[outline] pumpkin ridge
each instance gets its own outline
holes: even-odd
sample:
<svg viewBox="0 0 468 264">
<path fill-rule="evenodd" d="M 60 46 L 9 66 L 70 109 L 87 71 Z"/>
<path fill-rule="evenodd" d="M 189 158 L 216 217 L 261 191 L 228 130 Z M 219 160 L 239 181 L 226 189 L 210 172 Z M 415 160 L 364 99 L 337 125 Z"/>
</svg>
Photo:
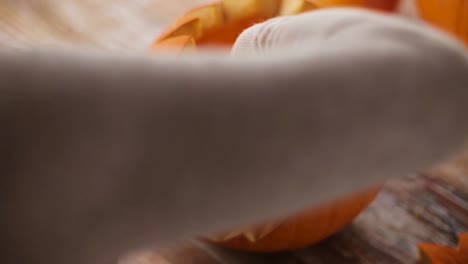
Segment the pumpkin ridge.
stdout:
<svg viewBox="0 0 468 264">
<path fill-rule="evenodd" d="M 460 34 L 461 37 L 463 41 L 467 44 L 468 44 L 468 0 L 466 0 L 461 4 L 460 11 L 460 19 L 458 22 L 459 29 L 458 34 Z"/>
</svg>

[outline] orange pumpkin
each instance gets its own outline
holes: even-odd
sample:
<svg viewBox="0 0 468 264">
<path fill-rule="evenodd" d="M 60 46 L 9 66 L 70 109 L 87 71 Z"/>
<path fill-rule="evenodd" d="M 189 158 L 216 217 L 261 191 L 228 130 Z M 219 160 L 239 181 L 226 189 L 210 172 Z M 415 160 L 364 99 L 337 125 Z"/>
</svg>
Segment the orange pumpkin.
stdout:
<svg viewBox="0 0 468 264">
<path fill-rule="evenodd" d="M 440 245 L 429 243 L 421 243 L 418 245 L 420 257 L 420 264 L 464 264 L 468 263 L 468 233 L 461 233 L 459 236 L 459 245 L 458 249 L 454 249 L 450 247 L 444 245 Z"/>
<path fill-rule="evenodd" d="M 276 16 L 291 15 L 319 8 L 343 5 L 364 6 L 390 11 L 396 7 L 396 0 L 224 0 L 194 8 L 189 11 L 164 32 L 151 46 L 151 52 L 169 52 L 182 53 L 186 51 L 192 51 L 199 47 L 219 46 L 230 48 L 243 30 L 254 24 Z M 229 232 L 205 239 L 209 242 L 230 248 L 235 249 L 259 252 L 270 252 L 304 247 L 322 240 L 335 233 L 351 222 L 359 213 L 371 203 L 379 191 L 381 187 L 374 187 L 367 190 L 355 193 L 317 207 L 309 208 L 287 218 L 270 221 L 232 232 Z"/>
<path fill-rule="evenodd" d="M 179 19 L 156 39 L 150 48 L 151 52 L 174 52 L 179 54 L 184 52 L 212 46 L 230 48 L 243 30 L 254 24 L 276 16 L 292 15 L 320 8 L 339 6 L 356 6 L 391 12 L 396 9 L 399 0 L 219 0 L 219 1 L 193 8 Z M 322 240 L 335 233 L 351 222 L 357 215 L 371 203 L 381 188 L 375 187 L 327 203 L 317 207 L 309 208 L 289 217 L 252 226 L 206 239 L 221 246 L 235 249 L 259 252 L 270 252 L 304 247 Z M 422 17 L 467 41 L 468 10 L 468 0 L 416 0 L 422 12 Z M 448 10 L 441 11 L 440 6 Z"/>
<path fill-rule="evenodd" d="M 214 46 L 231 47 L 241 32 L 253 24 L 261 22 L 273 17 L 280 16 L 292 15 L 320 8 L 343 6 L 356 6 L 367 7 L 384 11 L 391 11 L 395 9 L 398 0 L 222 0 L 197 7 L 190 10 L 186 13 L 156 39 L 149 50 L 156 52 L 166 52 L 169 50 L 173 52 L 180 53 L 200 47 Z"/>
<path fill-rule="evenodd" d="M 332 235 L 346 226 L 363 210 L 370 204 L 381 189 L 380 187 L 375 187 L 325 203 L 319 206 L 308 208 L 289 217 L 251 226 L 246 228 L 229 232 L 207 239 L 210 242 L 232 249 L 260 252 L 271 252 L 285 250 L 302 248 L 320 241 Z"/>
<path fill-rule="evenodd" d="M 468 0 L 417 0 L 417 5 L 419 9 L 421 17 L 429 23 L 445 31 L 450 33 L 459 38 L 466 44 L 468 45 Z"/>
<path fill-rule="evenodd" d="M 382 11 L 395 11 L 400 0 L 220 0 L 209 4 L 203 5 L 192 9 L 185 14 L 155 40 L 149 49 L 154 52 L 170 52 L 182 53 L 188 50 L 194 50 L 198 47 L 202 48 L 209 46 L 231 47 L 241 32 L 250 26 L 276 16 L 292 15 L 320 8 L 343 6 L 351 6 L 369 8 Z M 429 23 L 456 36 L 468 45 L 468 0 L 415 0 L 420 17 Z"/>
</svg>

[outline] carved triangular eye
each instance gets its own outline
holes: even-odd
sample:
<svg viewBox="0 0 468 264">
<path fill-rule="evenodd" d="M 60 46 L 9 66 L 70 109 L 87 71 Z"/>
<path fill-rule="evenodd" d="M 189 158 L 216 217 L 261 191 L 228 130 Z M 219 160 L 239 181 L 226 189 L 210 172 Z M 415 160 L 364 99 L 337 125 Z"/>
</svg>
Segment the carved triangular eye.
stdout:
<svg viewBox="0 0 468 264">
<path fill-rule="evenodd" d="M 226 233 L 222 235 L 219 235 L 215 237 L 211 237 L 210 240 L 214 242 L 218 242 L 222 243 L 236 238 L 237 237 L 243 237 L 248 241 L 252 243 L 256 243 L 258 242 L 272 233 L 280 226 L 282 221 L 273 221 L 264 224 L 239 230 Z"/>
</svg>

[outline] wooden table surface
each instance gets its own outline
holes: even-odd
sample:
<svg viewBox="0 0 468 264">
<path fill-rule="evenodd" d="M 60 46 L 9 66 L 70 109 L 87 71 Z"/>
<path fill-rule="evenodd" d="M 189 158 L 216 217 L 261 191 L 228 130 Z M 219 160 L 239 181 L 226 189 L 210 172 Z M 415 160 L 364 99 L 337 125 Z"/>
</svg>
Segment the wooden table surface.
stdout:
<svg viewBox="0 0 468 264">
<path fill-rule="evenodd" d="M 122 260 L 122 264 L 257 264 L 410 264 L 419 263 L 419 254 L 417 244 L 421 242 L 431 242 L 452 247 L 457 247 L 457 238 L 459 233 L 468 231 L 468 153 L 465 153 L 426 172 L 390 181 L 369 208 L 360 214 L 351 225 L 332 237 L 318 244 L 304 249 L 268 255 L 264 254 L 248 254 L 218 248 L 195 241 L 189 241 L 178 247 L 160 251 L 153 251 L 141 252 L 130 258 Z"/>
<path fill-rule="evenodd" d="M 418 258 L 417 243 L 425 241 L 455 246 L 458 232 L 468 231 L 468 152 L 425 173 L 391 181 L 369 208 L 365 211 L 348 227 L 338 234 L 319 244 L 306 249 L 269 255 L 234 252 L 208 246 L 195 241 L 189 241 L 179 247 L 158 252 L 154 251 L 142 252 L 131 258 L 122 260 L 122 263 L 143 264 L 203 264 L 226 263 L 232 264 L 251 263 L 296 263 L 300 264 L 376 263 L 383 264 L 416 263 Z M 59 47 L 73 45 L 94 47 L 113 50 L 144 50 L 158 34 L 164 26 L 191 6 L 200 1 L 194 0 L 0 0 L 0 48 L 13 50 L 34 48 L 39 45 L 46 45 Z"/>
<path fill-rule="evenodd" d="M 0 48 L 23 49 L 41 45 L 63 46 L 72 45 L 89 46 L 107 49 L 145 49 L 163 28 L 168 23 L 189 7 L 197 3 L 206 2 L 201 0 L 0 0 Z"/>
</svg>

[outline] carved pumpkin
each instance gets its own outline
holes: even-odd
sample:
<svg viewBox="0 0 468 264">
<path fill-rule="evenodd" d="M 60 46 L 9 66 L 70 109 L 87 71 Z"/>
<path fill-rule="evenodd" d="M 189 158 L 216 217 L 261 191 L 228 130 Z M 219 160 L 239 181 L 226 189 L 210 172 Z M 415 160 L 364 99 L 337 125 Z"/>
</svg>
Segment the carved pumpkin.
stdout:
<svg viewBox="0 0 468 264">
<path fill-rule="evenodd" d="M 325 8 L 341 6 L 351 6 L 369 8 L 376 10 L 392 12 L 396 10 L 400 0 L 220 0 L 215 2 L 194 8 L 186 13 L 155 40 L 150 49 L 154 52 L 172 52 L 179 53 L 209 46 L 230 47 L 242 31 L 252 25 L 276 16 L 292 15 L 320 8 Z M 417 7 L 419 16 L 429 23 L 456 36 L 468 45 L 468 0 L 414 0 Z"/>
<path fill-rule="evenodd" d="M 150 48 L 150 52 L 174 52 L 179 54 L 188 51 L 194 51 L 198 48 L 217 46 L 230 48 L 243 30 L 254 24 L 276 16 L 292 15 L 320 8 L 339 6 L 356 6 L 391 12 L 396 10 L 398 0 L 221 0 L 216 2 L 197 7 L 190 10 L 157 38 Z M 251 226 L 206 239 L 221 246 L 235 249 L 259 252 L 270 252 L 304 247 L 322 240 L 337 232 L 348 224 L 364 209 L 371 203 L 381 188 L 375 187 L 327 203 L 317 207 L 310 208 L 289 217 Z M 424 18 L 466 39 L 468 21 L 467 0 L 417 0 Z M 454 22 L 455 7 L 464 8 L 458 20 L 458 24 Z M 443 12 L 438 9 L 444 1 L 448 2 L 444 7 L 451 9 Z"/>
<path fill-rule="evenodd" d="M 370 204 L 381 189 L 379 186 L 349 195 L 323 204 L 319 206 L 312 207 L 284 219 L 279 219 L 260 224 L 255 225 L 242 229 L 229 232 L 207 239 L 208 241 L 228 248 L 258 252 L 271 252 L 292 249 L 296 249 L 305 247 L 320 241 L 332 235 L 346 226 L 363 210 Z"/>
<path fill-rule="evenodd" d="M 397 0 L 223 0 L 194 8 L 187 12 L 155 40 L 150 50 L 156 52 L 166 52 L 169 50 L 173 52 L 179 53 L 199 47 L 216 46 L 231 47 L 241 32 L 253 24 L 261 22 L 273 17 L 280 16 L 292 15 L 320 8 L 343 6 L 356 6 L 367 7 L 382 10 L 391 11 L 395 9 Z"/>
</svg>

